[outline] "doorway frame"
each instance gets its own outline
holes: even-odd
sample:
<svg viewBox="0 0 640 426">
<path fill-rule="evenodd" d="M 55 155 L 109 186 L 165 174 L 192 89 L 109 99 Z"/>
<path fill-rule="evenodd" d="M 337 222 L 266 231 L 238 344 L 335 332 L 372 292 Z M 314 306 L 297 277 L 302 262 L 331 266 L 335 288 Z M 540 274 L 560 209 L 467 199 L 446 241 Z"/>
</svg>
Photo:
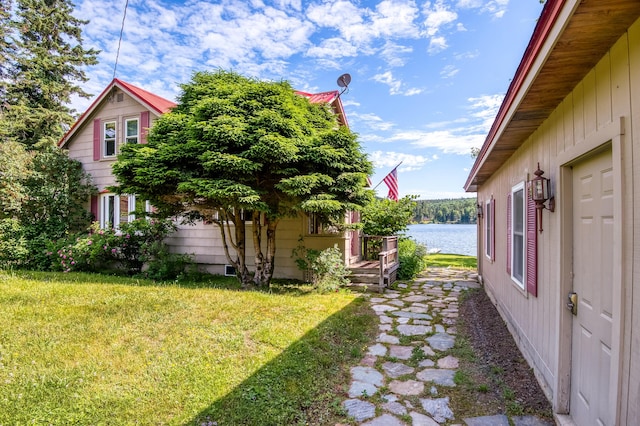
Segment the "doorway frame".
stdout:
<svg viewBox="0 0 640 426">
<path fill-rule="evenodd" d="M 617 314 L 617 318 L 612 325 L 612 348 L 617 349 L 617 356 L 612 359 L 611 369 L 609 403 L 614 409 L 614 422 L 618 425 L 621 417 L 621 395 L 623 356 L 622 336 L 625 317 L 623 298 L 623 290 L 626 272 L 623 263 L 623 248 L 626 244 L 626 238 L 623 232 L 624 215 L 623 206 L 624 196 L 623 189 L 624 167 L 623 156 L 625 129 L 625 117 L 620 117 L 619 121 L 615 120 L 558 155 L 559 173 L 558 193 L 560 220 L 560 264 L 558 280 L 559 290 L 557 307 L 560 311 L 558 318 L 558 332 L 555 393 L 552 402 L 554 413 L 568 422 L 572 422 L 570 410 L 571 388 L 571 368 L 572 330 L 573 316 L 566 307 L 567 295 L 573 288 L 573 179 L 572 166 L 604 150 L 611 149 L 613 173 L 614 205 L 614 238 L 613 257 L 614 265 L 621 265 L 620 269 L 614 269 L 612 280 L 612 297 L 613 309 Z"/>
</svg>

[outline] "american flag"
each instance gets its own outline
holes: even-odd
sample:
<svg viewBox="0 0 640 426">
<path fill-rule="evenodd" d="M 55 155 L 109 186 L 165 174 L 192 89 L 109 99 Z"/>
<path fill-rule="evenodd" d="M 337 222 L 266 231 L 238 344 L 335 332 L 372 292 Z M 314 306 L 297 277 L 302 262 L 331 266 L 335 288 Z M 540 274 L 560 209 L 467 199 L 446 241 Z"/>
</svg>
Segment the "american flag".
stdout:
<svg viewBox="0 0 640 426">
<path fill-rule="evenodd" d="M 388 194 L 388 198 L 395 201 L 398 201 L 399 195 L 398 183 L 397 174 L 397 166 L 383 179 L 384 183 L 388 186 L 389 190 Z"/>
</svg>

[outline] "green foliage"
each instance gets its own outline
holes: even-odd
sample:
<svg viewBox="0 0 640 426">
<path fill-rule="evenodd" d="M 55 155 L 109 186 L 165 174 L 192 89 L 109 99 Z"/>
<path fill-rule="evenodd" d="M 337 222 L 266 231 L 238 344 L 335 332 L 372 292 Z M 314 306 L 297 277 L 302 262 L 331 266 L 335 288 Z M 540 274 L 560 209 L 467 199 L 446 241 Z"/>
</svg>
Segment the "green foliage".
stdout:
<svg viewBox="0 0 640 426">
<path fill-rule="evenodd" d="M 28 198 L 27 189 L 24 184 L 31 172 L 32 162 L 33 155 L 27 151 L 23 145 L 17 142 L 9 141 L 0 142 L 0 170 L 0 217 L 12 217 L 21 210 L 21 205 Z"/>
<path fill-rule="evenodd" d="M 8 269 L 22 264 L 27 257 L 28 253 L 27 246 L 22 227 L 17 219 L 6 218 L 0 220 L 0 269 Z"/>
<path fill-rule="evenodd" d="M 33 269 L 48 269 L 49 258 L 45 255 L 49 241 L 54 241 L 76 232 L 87 229 L 91 221 L 91 216 L 85 207 L 86 200 L 96 192 L 90 177 L 82 168 L 81 163 L 68 158 L 67 154 L 54 147 L 45 147 L 35 153 L 32 163 L 32 171 L 24 182 L 28 198 L 21 203 L 20 211 L 14 215 L 20 222 L 24 230 L 30 255 L 24 266 Z"/>
<path fill-rule="evenodd" d="M 191 82 L 182 86 L 182 93 L 175 109 L 159 118 L 150 131 L 147 145 L 131 144 L 124 146 L 113 169 L 119 185 L 117 191 L 123 193 L 134 193 L 149 200 L 164 217 L 179 215 L 193 220 L 205 219 L 218 225 L 223 233 L 229 261 L 235 268 L 243 285 L 268 285 L 273 274 L 277 225 L 280 218 L 293 217 L 302 212 L 316 213 L 325 222 L 342 219 L 347 211 L 357 210 L 371 199 L 372 191 L 365 189 L 366 178 L 372 168 L 355 135 L 346 128 L 339 127 L 335 116 L 326 105 L 311 104 L 307 99 L 296 94 L 287 82 L 267 82 L 249 79 L 232 72 L 196 72 Z M 246 266 L 245 240 L 246 227 L 243 212 L 250 212 L 256 263 L 255 273 L 252 278 Z"/>
<path fill-rule="evenodd" d="M 426 269 L 427 265 L 426 261 L 427 249 L 423 244 L 417 243 L 414 239 L 402 237 L 398 241 L 398 246 L 399 268 L 397 272 L 398 279 L 403 280 L 409 280 L 415 278 L 418 274 Z"/>
<path fill-rule="evenodd" d="M 406 229 L 411 220 L 416 204 L 413 196 L 406 196 L 396 202 L 388 199 L 375 199 L 365 206 L 361 213 L 361 221 L 363 225 L 363 233 L 366 235 L 379 236 L 390 236 L 395 235 Z"/>
<path fill-rule="evenodd" d="M 411 220 L 416 223 L 444 223 L 467 224 L 475 224 L 477 221 L 477 211 L 476 206 L 477 200 L 474 198 L 462 198 L 458 199 L 432 200 L 417 200 L 415 206 Z"/>
<path fill-rule="evenodd" d="M 128 223 L 121 224 L 120 229 L 100 229 L 98 223 L 94 223 L 89 234 L 72 236 L 58 243 L 58 248 L 50 250 L 47 254 L 57 260 L 57 269 L 65 272 L 76 271 L 100 272 L 107 271 L 120 271 L 130 274 L 141 274 L 144 264 L 150 264 L 146 275 L 154 279 L 172 279 L 184 272 L 187 266 L 191 264 L 187 255 L 171 255 L 163 241 L 169 233 L 175 231 L 175 224 L 169 220 L 154 220 L 138 219 Z"/>
<path fill-rule="evenodd" d="M 2 59 L 0 63 L 0 141 L 13 140 L 28 146 L 53 146 L 64 133 L 64 129 L 74 123 L 73 112 L 68 106 L 73 95 L 89 97 L 79 84 L 87 81 L 84 70 L 87 65 L 95 64 L 98 51 L 82 47 L 81 26 L 87 23 L 72 16 L 73 4 L 70 0 L 14 0 L 0 7 L 0 51 Z M 16 6 L 9 12 L 11 2 Z"/>
<path fill-rule="evenodd" d="M 299 246 L 293 250 L 293 256 L 298 267 L 303 271 L 310 273 L 312 282 L 315 288 L 322 293 L 336 291 L 341 287 L 349 284 L 348 276 L 350 272 L 345 265 L 341 250 L 336 246 L 319 251 L 321 250 L 307 249 L 301 240 Z"/>
</svg>

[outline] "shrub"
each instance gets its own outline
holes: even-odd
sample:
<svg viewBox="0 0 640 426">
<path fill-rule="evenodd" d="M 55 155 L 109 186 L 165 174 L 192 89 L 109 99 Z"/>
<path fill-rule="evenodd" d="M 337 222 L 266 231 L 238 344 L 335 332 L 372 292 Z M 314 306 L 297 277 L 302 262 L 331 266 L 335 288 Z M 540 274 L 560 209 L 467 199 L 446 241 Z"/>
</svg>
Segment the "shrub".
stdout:
<svg viewBox="0 0 640 426">
<path fill-rule="evenodd" d="M 346 278 L 350 272 L 346 267 L 340 250 L 336 244 L 333 248 L 328 248 L 321 251 L 307 248 L 303 246 L 301 239 L 300 244 L 293 252 L 297 266 L 302 270 L 310 273 L 310 279 L 316 289 L 321 292 L 337 291 L 341 287 L 347 285 L 350 281 Z"/>
<path fill-rule="evenodd" d="M 401 237 L 398 242 L 399 268 L 397 274 L 398 279 L 405 280 L 413 279 L 421 272 L 425 269 L 427 265 L 426 261 L 427 249 L 425 245 L 418 243 L 412 239 L 407 237 Z"/>
<path fill-rule="evenodd" d="M 26 260 L 28 252 L 26 241 L 24 237 L 23 230 L 18 220 L 14 219 L 0 219 L 0 268 L 4 269 L 18 266 Z"/>
<path fill-rule="evenodd" d="M 72 271 L 82 271 L 101 272 L 107 270 L 123 271 L 129 274 L 140 274 L 146 263 L 150 269 L 149 277 L 156 279 L 172 279 L 184 271 L 188 264 L 192 263 L 188 255 L 174 255 L 169 253 L 163 241 L 167 235 L 175 230 L 175 226 L 171 220 L 154 220 L 138 219 L 128 223 L 121 224 L 120 229 L 100 229 L 98 223 L 93 224 L 89 234 L 75 235 L 61 241 L 48 254 L 57 256 L 57 269 L 67 272 Z"/>
</svg>

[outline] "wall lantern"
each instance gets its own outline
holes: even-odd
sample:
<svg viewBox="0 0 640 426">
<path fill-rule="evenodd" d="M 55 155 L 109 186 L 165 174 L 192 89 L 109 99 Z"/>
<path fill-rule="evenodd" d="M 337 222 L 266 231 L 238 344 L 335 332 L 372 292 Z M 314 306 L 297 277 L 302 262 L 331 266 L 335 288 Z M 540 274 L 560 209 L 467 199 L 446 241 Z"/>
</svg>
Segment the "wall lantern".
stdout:
<svg viewBox="0 0 640 426">
<path fill-rule="evenodd" d="M 555 209 L 555 198 L 551 195 L 550 184 L 550 180 L 541 176 L 545 173 L 540 169 L 539 162 L 538 167 L 534 174 L 537 176 L 529 182 L 530 195 L 535 203 L 538 216 L 539 230 L 540 234 L 543 230 L 542 227 L 542 210 L 546 208 L 546 209 L 553 213 Z M 548 200 L 549 202 L 548 208 L 544 203 Z"/>
<path fill-rule="evenodd" d="M 478 218 L 482 218 L 483 214 L 482 205 L 479 203 L 478 202 L 476 207 L 477 209 L 477 216 Z"/>
</svg>

